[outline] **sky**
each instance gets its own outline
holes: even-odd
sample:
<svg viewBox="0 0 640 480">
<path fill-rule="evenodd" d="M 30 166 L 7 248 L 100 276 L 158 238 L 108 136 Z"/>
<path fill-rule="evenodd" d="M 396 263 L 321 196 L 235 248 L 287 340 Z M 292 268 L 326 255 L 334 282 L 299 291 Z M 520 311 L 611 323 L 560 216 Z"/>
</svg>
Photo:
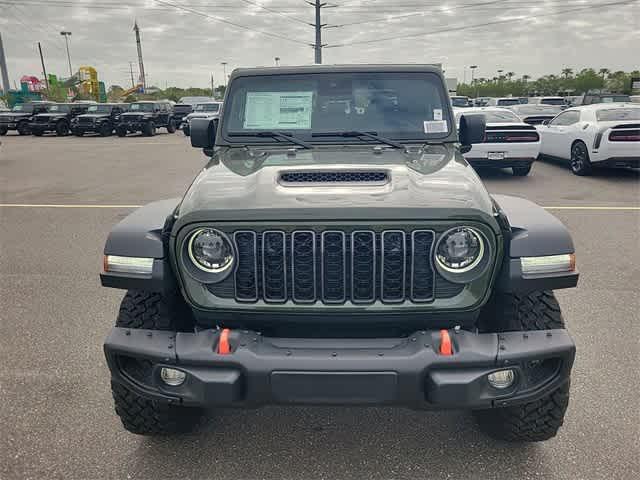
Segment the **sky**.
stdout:
<svg viewBox="0 0 640 480">
<path fill-rule="evenodd" d="M 41 42 L 48 72 L 67 77 L 69 72 L 62 30 L 71 31 L 70 44 L 71 61 L 74 72 L 81 65 L 90 65 L 98 70 L 99 79 L 110 85 L 131 86 L 129 62 L 133 62 L 134 76 L 138 77 L 137 56 L 133 25 L 136 20 L 140 26 L 147 86 L 208 87 L 213 74 L 216 85 L 224 83 L 224 61 L 227 75 L 236 67 L 274 65 L 277 56 L 281 65 L 311 64 L 314 60 L 314 8 L 302 0 L 0 0 L 0 33 L 3 39 L 11 83 L 26 75 L 42 76 L 36 42 Z M 442 63 L 448 77 L 457 77 L 459 81 L 472 78 L 469 66 L 476 65 L 475 76 L 492 78 L 500 71 L 536 77 L 570 68 L 576 71 L 588 67 L 630 71 L 640 68 L 640 0 L 323 0 L 327 5 L 322 9 L 323 37 L 323 63 Z"/>
</svg>

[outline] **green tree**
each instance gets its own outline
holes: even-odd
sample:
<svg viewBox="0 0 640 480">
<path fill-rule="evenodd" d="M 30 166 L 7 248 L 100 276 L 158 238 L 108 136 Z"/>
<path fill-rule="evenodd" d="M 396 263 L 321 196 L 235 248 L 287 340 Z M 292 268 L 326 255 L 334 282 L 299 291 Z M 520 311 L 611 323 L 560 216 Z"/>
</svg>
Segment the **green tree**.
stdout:
<svg viewBox="0 0 640 480">
<path fill-rule="evenodd" d="M 603 81 L 604 81 L 606 76 L 610 73 L 610 70 L 607 68 L 601 68 L 598 73 L 601 75 Z"/>
<path fill-rule="evenodd" d="M 573 70 L 570 68 L 565 68 L 563 69 L 562 70 L 562 75 L 566 78 L 564 79 L 569 79 L 573 74 Z"/>
</svg>

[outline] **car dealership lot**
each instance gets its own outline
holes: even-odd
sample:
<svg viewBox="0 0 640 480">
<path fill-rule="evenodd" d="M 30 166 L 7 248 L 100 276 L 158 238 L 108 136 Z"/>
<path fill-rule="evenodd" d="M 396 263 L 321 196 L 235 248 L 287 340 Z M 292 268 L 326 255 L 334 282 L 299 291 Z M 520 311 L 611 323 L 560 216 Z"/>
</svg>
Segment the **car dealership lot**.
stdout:
<svg viewBox="0 0 640 480">
<path fill-rule="evenodd" d="M 147 137 L 108 138 L 2 137 L 0 149 L 0 432 L 0 478 L 415 478 L 632 478 L 639 475 L 640 439 L 638 421 L 640 379 L 637 370 L 640 306 L 637 293 L 640 276 L 640 177 L 636 171 L 606 170 L 589 177 L 575 177 L 565 164 L 536 162 L 529 177 L 515 178 L 507 171 L 481 172 L 491 192 L 523 196 L 549 208 L 569 227 L 576 243 L 581 280 L 578 289 L 557 292 L 578 351 L 573 377 L 572 399 L 566 423 L 557 438 L 539 445 L 518 446 L 495 443 L 480 433 L 467 412 L 430 413 L 395 409 L 268 408 L 252 411 L 223 410 L 211 414 L 196 433 L 183 437 L 148 439 L 125 433 L 113 411 L 101 341 L 113 324 L 122 292 L 100 288 L 98 275 L 104 241 L 111 226 L 137 206 L 161 198 L 180 196 L 206 159 L 179 133 Z"/>
</svg>

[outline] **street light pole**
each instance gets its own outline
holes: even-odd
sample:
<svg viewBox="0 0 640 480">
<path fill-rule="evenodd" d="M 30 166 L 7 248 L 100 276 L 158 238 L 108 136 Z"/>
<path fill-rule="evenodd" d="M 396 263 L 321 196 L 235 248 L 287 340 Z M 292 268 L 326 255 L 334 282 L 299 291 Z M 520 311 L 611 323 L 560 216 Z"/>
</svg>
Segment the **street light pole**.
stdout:
<svg viewBox="0 0 640 480">
<path fill-rule="evenodd" d="M 72 35 L 72 32 L 68 31 L 61 31 L 60 34 L 61 35 L 65 37 L 66 45 L 66 50 L 67 52 L 69 69 L 70 77 L 73 76 L 73 72 L 70 58 L 69 45 L 68 37 Z"/>
<path fill-rule="evenodd" d="M 472 65 L 469 67 L 471 70 L 471 83 L 473 86 L 474 82 L 474 73 L 476 68 L 477 70 L 478 66 L 476 65 Z M 476 85 L 476 90 L 475 95 L 476 99 L 478 96 L 478 89 Z"/>
<path fill-rule="evenodd" d="M 224 83 L 226 89 L 228 79 L 227 78 L 226 70 L 227 62 L 221 62 L 222 67 L 223 65 L 224 79 Z"/>
</svg>

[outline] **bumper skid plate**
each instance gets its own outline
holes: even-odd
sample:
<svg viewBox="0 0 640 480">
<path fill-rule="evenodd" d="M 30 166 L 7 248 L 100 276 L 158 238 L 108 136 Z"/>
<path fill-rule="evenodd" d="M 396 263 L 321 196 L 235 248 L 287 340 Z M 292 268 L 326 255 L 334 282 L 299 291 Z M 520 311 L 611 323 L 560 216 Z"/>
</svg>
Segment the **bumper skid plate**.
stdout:
<svg viewBox="0 0 640 480">
<path fill-rule="evenodd" d="M 104 346 L 112 378 L 143 396 L 161 401 L 181 403 L 186 405 L 251 407 L 269 404 L 379 405 L 399 405 L 414 408 L 488 408 L 532 401 L 553 391 L 568 380 L 575 354 L 575 346 L 566 330 L 556 330 L 478 334 L 462 330 L 450 331 L 453 354 L 444 356 L 440 350 L 442 331 L 420 331 L 402 338 L 354 339 L 311 339 L 266 337 L 252 331 L 231 331 L 228 335 L 229 353 L 217 353 L 222 330 L 212 329 L 189 333 L 113 328 Z M 516 381 L 512 387 L 500 390 L 492 387 L 487 380 L 487 374 L 506 368 L 514 369 Z M 187 374 L 184 384 L 170 387 L 161 380 L 160 372 L 163 367 L 180 369 Z M 131 376 L 124 365 L 132 361 L 147 364 L 148 371 L 143 380 Z"/>
</svg>

